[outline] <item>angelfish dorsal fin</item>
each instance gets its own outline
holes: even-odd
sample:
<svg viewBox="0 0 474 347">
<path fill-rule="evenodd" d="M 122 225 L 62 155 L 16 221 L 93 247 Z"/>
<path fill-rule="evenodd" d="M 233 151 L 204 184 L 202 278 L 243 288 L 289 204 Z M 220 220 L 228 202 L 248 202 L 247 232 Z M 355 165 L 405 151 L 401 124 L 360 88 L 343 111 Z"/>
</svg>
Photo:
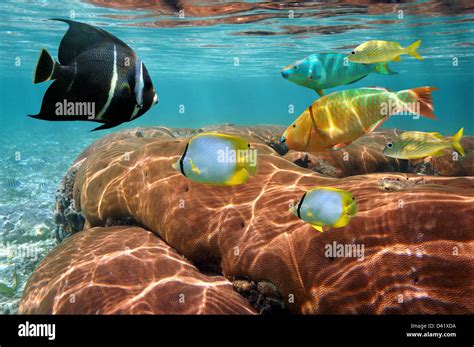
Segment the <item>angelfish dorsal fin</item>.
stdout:
<svg viewBox="0 0 474 347">
<path fill-rule="evenodd" d="M 119 39 L 106 31 L 87 24 L 82 23 L 66 19 L 62 19 L 54 18 L 53 20 L 65 22 L 69 25 L 69 29 L 65 34 L 62 39 L 59 47 L 58 54 L 59 61 L 61 65 L 67 65 L 78 55 L 88 50 L 92 47 L 108 42 L 116 44 L 126 50 L 128 50 L 130 55 L 135 54 L 129 46 Z"/>
</svg>

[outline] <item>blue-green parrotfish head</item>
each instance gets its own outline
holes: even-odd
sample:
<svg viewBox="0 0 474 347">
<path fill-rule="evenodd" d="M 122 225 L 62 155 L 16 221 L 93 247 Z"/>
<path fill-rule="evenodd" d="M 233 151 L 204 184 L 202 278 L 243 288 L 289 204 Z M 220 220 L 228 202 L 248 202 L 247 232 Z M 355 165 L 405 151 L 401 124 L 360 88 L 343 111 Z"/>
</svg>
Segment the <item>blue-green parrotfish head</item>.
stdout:
<svg viewBox="0 0 474 347">
<path fill-rule="evenodd" d="M 282 77 L 292 82 L 297 84 L 302 85 L 306 84 L 308 80 L 314 79 L 314 77 L 318 75 L 319 65 L 318 59 L 311 59 L 311 56 L 293 63 L 282 69 L 281 73 Z"/>
<path fill-rule="evenodd" d="M 387 75 L 396 74 L 389 69 L 387 62 L 372 64 L 363 64 L 348 62 L 346 55 L 338 53 L 319 53 L 313 54 L 288 66 L 282 70 L 282 76 L 286 79 L 291 82 L 307 88 L 312 89 L 320 96 L 324 95 L 326 89 L 333 88 L 344 85 L 355 83 L 366 77 L 371 73 L 377 73 Z"/>
</svg>

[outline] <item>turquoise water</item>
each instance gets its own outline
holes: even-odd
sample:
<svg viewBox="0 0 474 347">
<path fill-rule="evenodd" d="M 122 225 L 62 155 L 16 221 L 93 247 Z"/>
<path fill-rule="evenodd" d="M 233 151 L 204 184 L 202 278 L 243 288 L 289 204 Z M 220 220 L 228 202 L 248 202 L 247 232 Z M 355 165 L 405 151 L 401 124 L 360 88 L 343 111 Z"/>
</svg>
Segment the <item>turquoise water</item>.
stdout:
<svg viewBox="0 0 474 347">
<path fill-rule="evenodd" d="M 396 90 L 435 85 L 440 90 L 434 93 L 434 108 L 439 120 L 435 121 L 405 117 L 392 117 L 383 127 L 409 130 L 438 131 L 451 135 L 463 126 L 467 135 L 474 135 L 474 104 L 472 80 L 474 76 L 474 15 L 454 8 L 444 13 L 429 13 L 429 2 L 418 2 L 398 7 L 404 14 L 392 11 L 375 15 L 364 14 L 360 6 L 295 10 L 295 18 L 288 18 L 288 10 L 255 10 L 238 14 L 216 16 L 223 24 L 214 24 L 212 16 L 179 18 L 173 13 L 162 14 L 144 9 L 134 11 L 105 8 L 78 1 L 15 1 L 5 0 L 0 3 L 0 41 L 2 52 L 0 63 L 0 111 L 1 147 L 0 244 L 18 246 L 25 245 L 37 251 L 37 257 L 0 254 L 0 282 L 11 285 L 15 268 L 21 281 L 14 297 L 0 294 L 0 312 L 14 312 L 23 285 L 36 264 L 55 244 L 50 235 L 53 228 L 52 215 L 55 190 L 65 172 L 75 158 L 88 144 L 108 133 L 130 127 L 157 125 L 176 127 L 197 127 L 218 123 L 288 125 L 317 98 L 314 92 L 291 83 L 280 77 L 280 69 L 294 61 L 317 52 L 349 52 L 351 48 L 366 40 L 379 39 L 400 42 L 403 46 L 422 38 L 423 43 L 419 52 L 426 59 L 421 62 L 405 55 L 400 63 L 391 63 L 392 69 L 400 73 L 394 76 L 372 75 L 348 87 L 342 86 L 329 91 L 368 86 L 381 86 Z M 68 18 L 72 15 L 76 21 L 86 22 L 108 30 L 131 46 L 145 63 L 160 99 L 160 103 L 137 120 L 106 131 L 89 133 L 97 124 L 85 122 L 49 122 L 32 119 L 25 115 L 38 113 L 44 93 L 50 83 L 32 85 L 32 75 L 40 49 L 45 47 L 56 57 L 59 43 L 67 28 L 67 24 L 46 20 L 50 18 Z M 224 23 L 227 17 L 261 15 L 271 15 L 266 19 L 244 24 Z"/>
</svg>

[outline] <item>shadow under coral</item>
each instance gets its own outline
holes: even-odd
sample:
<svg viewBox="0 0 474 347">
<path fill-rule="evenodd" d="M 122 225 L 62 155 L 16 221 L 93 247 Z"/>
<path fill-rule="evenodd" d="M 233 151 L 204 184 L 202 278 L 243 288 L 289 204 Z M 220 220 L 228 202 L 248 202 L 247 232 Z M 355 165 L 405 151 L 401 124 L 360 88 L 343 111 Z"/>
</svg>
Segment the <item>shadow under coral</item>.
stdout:
<svg viewBox="0 0 474 347">
<path fill-rule="evenodd" d="M 84 231 L 77 232 L 80 227 L 65 227 L 59 235 L 75 234 L 66 238 L 39 266 L 28 281 L 20 307 L 20 313 L 236 313 L 244 314 L 288 311 L 309 314 L 474 313 L 474 228 L 474 179 L 472 171 L 474 141 L 467 139 L 462 142 L 469 154 L 454 164 L 448 158 L 404 163 L 380 155 L 383 144 L 394 132 L 386 131 L 365 136 L 344 151 L 313 154 L 290 152 L 283 156 L 277 140 L 283 129 L 275 126 L 249 127 L 220 126 L 195 130 L 158 127 L 123 131 L 106 136 L 86 149 L 73 166 L 74 172 L 64 183 L 75 211 L 85 219 Z M 198 132 L 214 130 L 248 138 L 259 153 L 259 172 L 247 184 L 235 187 L 214 187 L 191 182 L 170 167 L 181 155 L 188 138 Z M 350 190 L 359 203 L 359 212 L 346 227 L 319 233 L 287 211 L 290 204 L 297 202 L 303 193 L 314 186 L 330 186 Z M 336 245 L 363 246 L 363 257 L 327 255 L 327 249 Z M 419 176 L 420 166 L 431 175 Z"/>
</svg>

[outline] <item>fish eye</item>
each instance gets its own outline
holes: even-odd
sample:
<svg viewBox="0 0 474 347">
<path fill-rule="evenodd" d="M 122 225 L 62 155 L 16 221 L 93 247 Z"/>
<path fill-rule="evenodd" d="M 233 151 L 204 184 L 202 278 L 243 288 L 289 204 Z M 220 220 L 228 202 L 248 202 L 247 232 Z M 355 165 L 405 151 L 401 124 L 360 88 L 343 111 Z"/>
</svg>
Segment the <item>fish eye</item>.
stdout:
<svg viewBox="0 0 474 347">
<path fill-rule="evenodd" d="M 354 55 L 357 53 L 354 51 L 352 51 L 351 54 Z"/>
<path fill-rule="evenodd" d="M 293 128 L 297 127 L 296 126 L 296 124 L 293 124 Z"/>
<path fill-rule="evenodd" d="M 294 66 L 294 70 L 297 70 L 298 68 L 298 66 Z"/>
<path fill-rule="evenodd" d="M 393 147 L 393 143 L 392 142 L 388 142 L 390 143 L 387 143 L 387 148 L 392 148 Z"/>
</svg>

